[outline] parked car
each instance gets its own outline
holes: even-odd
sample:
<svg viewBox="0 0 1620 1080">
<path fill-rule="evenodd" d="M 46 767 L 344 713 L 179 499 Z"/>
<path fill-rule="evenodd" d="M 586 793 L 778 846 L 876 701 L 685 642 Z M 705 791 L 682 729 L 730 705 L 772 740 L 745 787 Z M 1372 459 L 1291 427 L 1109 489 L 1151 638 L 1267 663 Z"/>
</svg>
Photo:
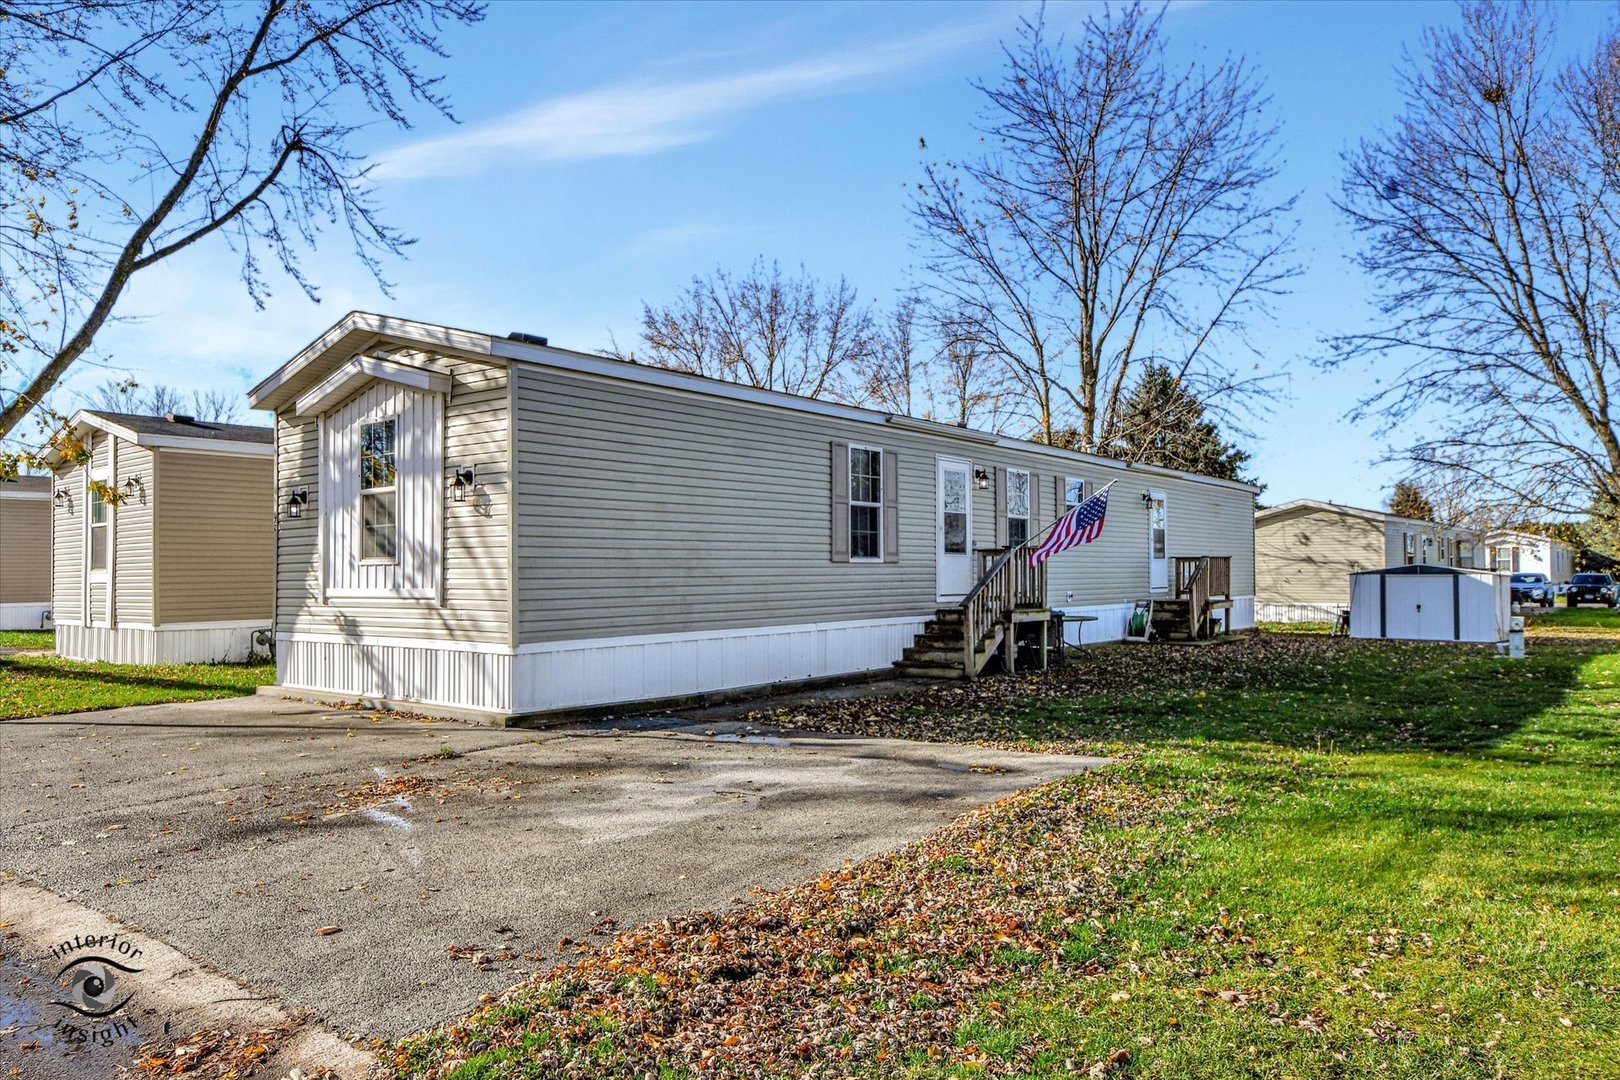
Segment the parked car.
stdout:
<svg viewBox="0 0 1620 1080">
<path fill-rule="evenodd" d="M 1593 603 L 1611 607 L 1615 606 L 1617 593 L 1615 580 L 1609 575 L 1602 573 L 1581 573 L 1573 576 L 1569 585 L 1566 602 L 1568 607 L 1575 607 L 1582 603 Z"/>
<path fill-rule="evenodd" d="M 1512 574 L 1510 585 L 1510 598 L 1513 603 L 1531 603 L 1539 605 L 1552 605 L 1557 597 L 1554 587 L 1545 574 L 1530 572 Z"/>
</svg>

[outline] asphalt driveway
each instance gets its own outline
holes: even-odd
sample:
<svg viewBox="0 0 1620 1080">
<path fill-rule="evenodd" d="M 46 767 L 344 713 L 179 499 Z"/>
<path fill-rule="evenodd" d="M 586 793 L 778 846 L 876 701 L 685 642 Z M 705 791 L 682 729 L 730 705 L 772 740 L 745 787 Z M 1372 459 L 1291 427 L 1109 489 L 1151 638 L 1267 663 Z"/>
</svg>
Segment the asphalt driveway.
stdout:
<svg viewBox="0 0 1620 1080">
<path fill-rule="evenodd" d="M 310 1008 L 340 1031 L 389 1038 L 467 1013 L 485 992 L 499 991 L 567 952 L 560 944 L 692 908 L 724 908 L 754 887 L 773 889 L 901 845 L 974 806 L 1099 763 L 1089 759 L 871 739 L 777 733 L 672 720 L 527 731 L 375 716 L 259 697 L 0 723 L 0 869 L 132 925 L 295 1008 Z"/>
</svg>

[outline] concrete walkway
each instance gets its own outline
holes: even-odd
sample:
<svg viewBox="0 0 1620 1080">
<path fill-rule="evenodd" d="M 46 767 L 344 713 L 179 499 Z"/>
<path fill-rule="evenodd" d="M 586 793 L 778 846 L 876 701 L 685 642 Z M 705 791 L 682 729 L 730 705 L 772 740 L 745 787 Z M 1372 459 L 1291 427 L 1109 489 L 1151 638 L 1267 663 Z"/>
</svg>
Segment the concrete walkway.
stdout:
<svg viewBox="0 0 1620 1080">
<path fill-rule="evenodd" d="M 1102 763 L 1095 759 L 744 728 L 734 722 L 652 718 L 532 731 L 400 719 L 257 697 L 0 723 L 0 871 L 137 927 L 193 959 L 262 991 L 279 1009 L 307 1008 L 345 1034 L 390 1038 L 466 1014 L 483 993 L 499 991 L 563 956 L 559 938 L 579 940 L 691 908 L 724 908 L 753 888 L 774 889 L 905 844 L 977 805 Z M 9 957 L 42 969 L 48 941 L 7 941 Z M 17 1036 L 0 1034 L 0 1065 L 13 1065 Z M 16 905 L 19 892 L 5 888 L 0 901 Z"/>
</svg>

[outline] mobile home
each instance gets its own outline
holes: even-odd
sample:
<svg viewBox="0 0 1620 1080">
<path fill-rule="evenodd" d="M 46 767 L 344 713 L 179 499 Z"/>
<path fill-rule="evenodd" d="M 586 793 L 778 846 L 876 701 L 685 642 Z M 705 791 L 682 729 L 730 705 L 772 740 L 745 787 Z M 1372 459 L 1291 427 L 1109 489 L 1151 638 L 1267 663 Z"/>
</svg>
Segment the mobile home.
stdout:
<svg viewBox="0 0 1620 1080">
<path fill-rule="evenodd" d="M 1467 569 L 1488 568 L 1487 553 L 1478 532 L 1377 511 L 1317 500 L 1296 500 L 1258 511 L 1255 517 L 1257 618 L 1266 621 L 1329 621 L 1350 604 L 1351 574 L 1397 566 L 1428 565 Z"/>
<path fill-rule="evenodd" d="M 48 629 L 51 603 L 51 482 L 49 477 L 27 475 L 0 482 L 0 630 L 30 630 Z"/>
<path fill-rule="evenodd" d="M 1511 531 L 1501 531 L 1490 534 L 1486 539 L 1489 565 L 1500 573 L 1537 572 L 1545 574 L 1553 584 L 1567 583 L 1574 572 L 1574 552 L 1570 545 L 1543 535 Z"/>
<path fill-rule="evenodd" d="M 237 661 L 267 650 L 272 611 L 274 544 L 271 431 L 266 427 L 204 423 L 182 415 L 149 416 L 82 410 L 69 421 L 75 438 L 88 454 L 87 460 L 71 461 L 56 449 L 46 455 L 58 472 L 51 502 L 55 552 L 52 602 L 58 654 L 72 659 L 143 663 Z"/>
<path fill-rule="evenodd" d="M 505 338 L 358 312 L 348 316 L 251 391 L 252 405 L 274 413 L 276 458 L 276 657 L 278 685 L 291 690 L 445 708 L 491 718 L 692 694 L 885 669 L 983 580 L 987 556 L 1037 534 L 1068 506 L 1115 479 L 1103 535 L 1044 564 L 1041 602 L 1096 621 L 1069 621 L 1070 640 L 1118 640 L 1137 599 L 1172 596 L 1201 557 L 1220 561 L 1229 629 L 1252 626 L 1254 487 L 1102 459 L 973 430 L 778 393 L 566 350 L 526 334 Z"/>
</svg>

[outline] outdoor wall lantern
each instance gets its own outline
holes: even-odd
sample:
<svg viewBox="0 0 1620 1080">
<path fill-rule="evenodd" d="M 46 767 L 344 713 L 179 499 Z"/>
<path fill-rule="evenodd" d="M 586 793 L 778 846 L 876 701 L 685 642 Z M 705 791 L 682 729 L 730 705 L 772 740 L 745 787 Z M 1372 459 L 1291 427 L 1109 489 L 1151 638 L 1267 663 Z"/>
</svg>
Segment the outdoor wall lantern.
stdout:
<svg viewBox="0 0 1620 1080">
<path fill-rule="evenodd" d="M 144 486 L 139 473 L 129 477 L 125 482 L 123 486 L 128 497 L 133 497 L 136 493 L 138 489 Z"/>
<path fill-rule="evenodd" d="M 308 488 L 300 488 L 292 491 L 287 500 L 287 517 L 294 519 L 301 518 L 302 508 L 308 504 Z"/>
<path fill-rule="evenodd" d="M 1153 495 L 1149 492 L 1143 492 L 1141 496 L 1142 504 L 1146 507 L 1151 508 L 1153 501 Z"/>
<path fill-rule="evenodd" d="M 974 468 L 974 477 L 977 488 L 981 490 L 987 490 L 990 485 L 989 473 L 983 466 Z"/>
<path fill-rule="evenodd" d="M 54 492 L 53 501 L 58 505 L 66 505 L 69 499 L 68 491 L 64 488 L 57 487 Z"/>
<path fill-rule="evenodd" d="M 476 466 L 469 466 L 456 469 L 452 490 L 453 501 L 460 502 L 465 501 L 467 492 L 474 487 L 476 480 Z"/>
</svg>

